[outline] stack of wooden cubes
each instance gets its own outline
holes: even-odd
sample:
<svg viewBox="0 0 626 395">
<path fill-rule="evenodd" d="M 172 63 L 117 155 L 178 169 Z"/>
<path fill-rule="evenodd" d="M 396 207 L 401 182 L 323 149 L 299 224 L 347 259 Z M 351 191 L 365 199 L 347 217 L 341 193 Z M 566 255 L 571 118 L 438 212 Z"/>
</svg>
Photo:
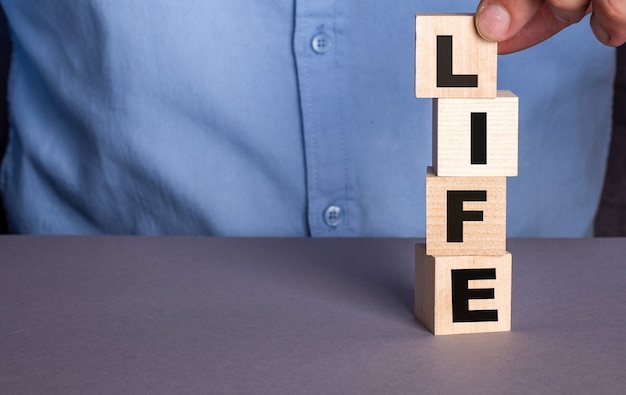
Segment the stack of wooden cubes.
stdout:
<svg viewBox="0 0 626 395">
<path fill-rule="evenodd" d="M 417 14 L 416 19 L 416 97 L 433 99 L 433 166 L 427 169 L 426 184 L 426 245 L 416 245 L 415 280 L 415 317 L 435 335 L 503 331 L 509 331 L 511 324 L 511 291 L 512 257 L 506 250 L 506 176 L 517 176 L 518 158 L 518 98 L 509 91 L 497 91 L 497 43 L 485 41 L 477 33 L 472 14 Z"/>
</svg>

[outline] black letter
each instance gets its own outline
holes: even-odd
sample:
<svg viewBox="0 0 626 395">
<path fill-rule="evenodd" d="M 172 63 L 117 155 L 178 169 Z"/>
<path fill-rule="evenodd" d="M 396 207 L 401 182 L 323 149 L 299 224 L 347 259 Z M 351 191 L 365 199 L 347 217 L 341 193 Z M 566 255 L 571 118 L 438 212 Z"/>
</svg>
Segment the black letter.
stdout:
<svg viewBox="0 0 626 395">
<path fill-rule="evenodd" d="M 453 322 L 473 322 L 498 321 L 498 310 L 469 310 L 469 299 L 494 299 L 494 288 L 474 289 L 468 289 L 468 280 L 475 280 L 496 279 L 496 268 L 491 269 L 470 269 L 452 270 L 452 300 Z"/>
<path fill-rule="evenodd" d="M 478 87 L 478 75 L 453 75 L 453 64 L 452 60 L 453 56 L 453 43 L 452 36 L 437 36 L 437 87 Z"/>
<path fill-rule="evenodd" d="M 463 211 L 463 201 L 487 201 L 487 191 L 478 191 L 447 191 L 447 242 L 463 242 L 463 221 L 483 221 L 483 211 Z"/>
<path fill-rule="evenodd" d="M 471 165 L 480 164 L 487 164 L 487 113 L 471 113 Z"/>
</svg>

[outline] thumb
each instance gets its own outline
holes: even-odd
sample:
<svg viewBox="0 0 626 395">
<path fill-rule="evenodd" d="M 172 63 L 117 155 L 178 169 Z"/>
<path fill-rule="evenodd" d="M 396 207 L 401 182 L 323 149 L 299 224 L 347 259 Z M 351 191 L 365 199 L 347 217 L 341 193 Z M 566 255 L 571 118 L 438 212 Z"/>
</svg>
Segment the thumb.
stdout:
<svg viewBox="0 0 626 395">
<path fill-rule="evenodd" d="M 512 37 L 522 29 L 537 13 L 543 3 L 543 0 L 482 0 L 478 6 L 476 13 L 476 26 L 480 35 L 487 40 L 500 42 L 508 39 Z"/>
</svg>

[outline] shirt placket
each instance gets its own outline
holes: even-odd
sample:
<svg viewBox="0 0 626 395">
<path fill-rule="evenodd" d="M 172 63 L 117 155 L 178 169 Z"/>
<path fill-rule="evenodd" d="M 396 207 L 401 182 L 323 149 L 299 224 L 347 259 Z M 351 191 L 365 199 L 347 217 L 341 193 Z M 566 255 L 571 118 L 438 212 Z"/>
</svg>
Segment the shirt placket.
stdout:
<svg viewBox="0 0 626 395">
<path fill-rule="evenodd" d="M 296 1 L 294 48 L 298 78 L 306 160 L 307 183 L 308 223 L 311 236 L 350 236 L 356 234 L 358 225 L 358 209 L 354 199 L 354 173 L 350 168 L 348 140 L 343 103 L 346 92 L 344 53 L 343 42 L 343 13 L 341 9 L 341 2 L 326 0 Z"/>
</svg>

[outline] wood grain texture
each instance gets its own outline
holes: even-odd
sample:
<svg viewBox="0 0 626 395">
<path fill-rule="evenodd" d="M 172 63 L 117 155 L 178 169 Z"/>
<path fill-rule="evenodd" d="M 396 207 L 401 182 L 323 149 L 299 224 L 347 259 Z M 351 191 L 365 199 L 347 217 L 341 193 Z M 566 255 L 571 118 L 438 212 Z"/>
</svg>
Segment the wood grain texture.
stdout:
<svg viewBox="0 0 626 395">
<path fill-rule="evenodd" d="M 462 97 L 485 98 L 495 98 L 497 86 L 497 43 L 484 40 L 478 35 L 474 23 L 474 16 L 470 14 L 416 14 L 415 92 L 418 98 Z M 453 74 L 458 75 L 478 75 L 478 87 L 437 87 L 437 36 L 453 36 Z"/>
<path fill-rule="evenodd" d="M 496 99 L 479 99 L 449 98 L 433 99 L 433 165 L 435 173 L 439 176 L 516 176 L 518 167 L 518 97 L 509 91 L 499 91 Z M 472 150 L 471 137 L 472 133 L 472 114 L 486 114 L 486 164 L 472 164 L 471 154 Z"/>
<path fill-rule="evenodd" d="M 508 331 L 511 327 L 511 293 L 512 255 L 507 252 L 499 256 L 431 256 L 426 254 L 425 246 L 418 244 L 415 249 L 415 318 L 435 335 Z M 494 295 L 493 299 L 469 299 L 469 310 L 497 310 L 497 321 L 467 322 L 454 322 L 453 318 L 452 287 L 452 271 L 466 269 L 495 269 L 495 280 L 470 280 L 467 285 L 471 289 L 493 289 Z"/>
<path fill-rule="evenodd" d="M 427 251 L 428 255 L 503 255 L 506 251 L 506 177 L 447 177 L 435 176 L 432 168 L 428 168 L 426 180 L 426 231 Z M 448 242 L 448 191 L 486 191 L 486 201 L 467 201 L 463 203 L 463 211 L 479 211 L 483 213 L 483 221 L 463 221 L 463 242 Z"/>
</svg>

